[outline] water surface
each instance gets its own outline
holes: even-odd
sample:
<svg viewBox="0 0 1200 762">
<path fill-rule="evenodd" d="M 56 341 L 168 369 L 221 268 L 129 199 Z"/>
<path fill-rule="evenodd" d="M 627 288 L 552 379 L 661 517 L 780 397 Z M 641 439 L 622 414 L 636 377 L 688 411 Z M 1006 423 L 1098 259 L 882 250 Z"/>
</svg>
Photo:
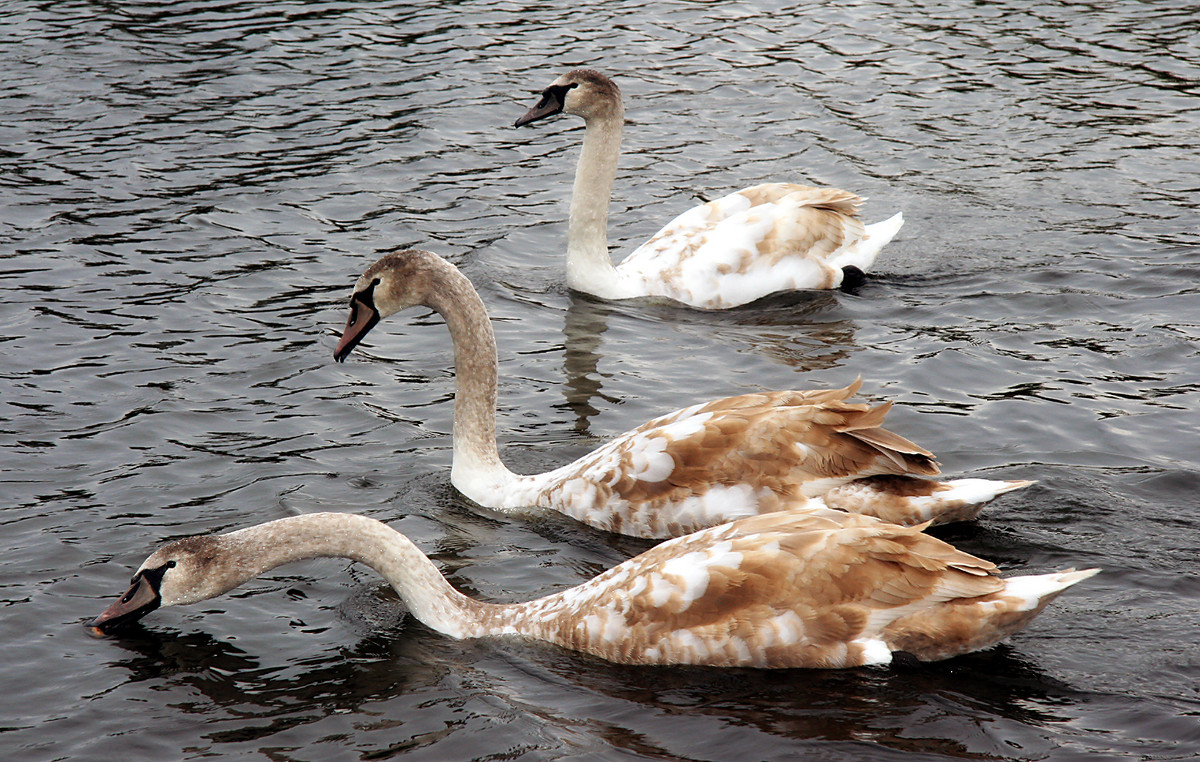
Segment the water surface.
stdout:
<svg viewBox="0 0 1200 762">
<path fill-rule="evenodd" d="M 0 17 L 0 378 L 0 478 L 6 551 L 0 563 L 1 755 L 7 759 L 795 759 L 1192 759 L 1200 748 L 1198 435 L 1200 19 L 1180 3 L 882 2 L 797 5 L 647 1 L 564 8 L 503 2 L 339 2 L 11 3 Z M 979 521 L 937 534 L 1016 573 L 1072 566 L 1103 566 L 1006 645 L 922 668 L 774 672 L 626 668 L 531 643 L 450 641 L 409 618 L 371 571 L 330 559 L 281 568 L 226 598 L 155 614 L 123 639 L 89 640 L 82 629 L 161 539 L 249 525 L 301 511 L 352 510 L 386 520 L 413 538 L 463 591 L 489 601 L 519 601 L 580 582 L 646 547 L 554 516 L 504 517 L 470 504 L 449 486 L 452 373 L 442 322 L 418 310 L 389 320 L 345 366 L 330 360 L 352 281 L 383 250 L 419 244 L 451 258 L 475 282 L 495 320 L 501 360 L 502 453 L 515 471 L 539 471 L 584 453 L 605 438 L 690 401 L 763 389 L 844 385 L 861 375 L 867 400 L 895 400 L 891 427 L 938 453 L 946 474 L 1038 479 L 1037 486 L 1002 499 Z M 638 302 L 601 304 L 562 286 L 566 212 L 580 125 L 565 118 L 517 131 L 510 124 L 557 74 L 581 64 L 605 69 L 626 92 L 629 123 L 609 231 L 618 258 L 694 200 L 771 179 L 833 185 L 864 194 L 869 222 L 903 210 L 907 223 L 858 292 L 788 295 L 719 315 Z"/>
</svg>

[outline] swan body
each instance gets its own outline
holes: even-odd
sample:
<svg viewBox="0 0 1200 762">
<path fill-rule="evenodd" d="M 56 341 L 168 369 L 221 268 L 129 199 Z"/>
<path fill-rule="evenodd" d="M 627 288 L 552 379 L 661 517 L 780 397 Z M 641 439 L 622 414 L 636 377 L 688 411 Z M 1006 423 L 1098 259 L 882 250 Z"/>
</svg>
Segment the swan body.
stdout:
<svg viewBox="0 0 1200 762">
<path fill-rule="evenodd" d="M 518 127 L 558 113 L 574 114 L 585 119 L 585 137 L 573 188 L 568 235 L 567 280 L 570 288 L 603 298 L 666 297 L 700 309 L 729 309 L 781 291 L 838 288 L 848 277 L 854 285 L 904 223 L 902 213 L 868 226 L 857 217 L 863 198 L 843 190 L 774 182 L 747 188 L 683 212 L 614 268 L 607 248 L 607 217 L 625 117 L 621 94 L 615 83 L 599 71 L 580 69 L 561 76 L 543 92 L 541 100 L 515 123 Z"/>
<path fill-rule="evenodd" d="M 544 506 L 601 529 L 646 538 L 673 537 L 746 516 L 775 511 L 832 506 L 907 524 L 973 517 L 990 498 L 1031 482 L 971 480 L 972 489 L 963 488 L 963 481 L 934 482 L 919 477 L 939 474 L 933 453 L 881 427 L 890 403 L 874 407 L 845 401 L 859 388 L 859 381 L 843 389 L 767 392 L 730 397 L 674 411 L 621 435 L 574 462 L 545 473 L 525 476 L 512 473 L 499 459 L 495 428 L 497 376 L 496 344 L 485 307 L 468 280 L 452 264 L 422 249 L 387 254 L 364 272 L 353 290 L 349 320 L 334 357 L 341 362 L 380 319 L 412 305 L 426 305 L 443 315 L 453 339 L 457 379 L 451 481 L 464 495 L 484 506 L 508 512 Z"/>
<path fill-rule="evenodd" d="M 500 605 L 476 601 L 456 591 L 412 541 L 376 520 L 352 514 L 322 513 L 290 517 L 224 534 L 185 538 L 160 547 L 139 568 L 128 591 L 88 625 L 103 635 L 160 607 L 193 603 L 220 595 L 279 565 L 312 557 L 344 557 L 370 565 L 395 588 L 416 618 L 434 630 L 456 638 L 514 635 L 544 641 L 623 664 L 686 664 L 725 667 L 847 667 L 890 663 L 896 651 L 924 660 L 938 660 L 985 648 L 1025 626 L 1046 604 L 1066 588 L 1098 572 L 1094 569 L 1000 579 L 994 566 L 921 532 L 922 526 L 906 528 L 829 509 L 806 513 L 777 513 L 743 519 L 665 542 L 579 585 L 526 603 Z"/>
</svg>

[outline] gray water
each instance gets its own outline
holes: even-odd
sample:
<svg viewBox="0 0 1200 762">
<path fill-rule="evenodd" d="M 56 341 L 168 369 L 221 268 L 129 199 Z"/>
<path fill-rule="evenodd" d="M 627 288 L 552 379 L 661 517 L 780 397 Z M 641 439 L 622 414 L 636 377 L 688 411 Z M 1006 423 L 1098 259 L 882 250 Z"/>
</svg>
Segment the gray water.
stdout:
<svg viewBox="0 0 1200 762">
<path fill-rule="evenodd" d="M 276 2 L 4 2 L 0 16 L 0 503 L 5 552 L 0 557 L 0 757 L 17 760 L 332 759 L 1190 759 L 1200 754 L 1199 353 L 1200 326 L 1200 15 L 1185 2 L 856 2 L 852 3 L 616 2 L 568 8 L 507 2 Z M 562 463 L 652 416 L 698 400 L 762 389 L 841 386 L 862 375 L 864 398 L 895 401 L 890 427 L 938 453 L 945 474 L 1038 479 L 1038 485 L 998 501 L 981 520 L 936 534 L 1013 572 L 1102 566 L 1005 645 L 922 667 L 832 672 L 622 668 L 549 647 L 506 641 L 455 642 L 414 622 L 370 570 L 332 559 L 284 567 L 224 598 L 155 613 L 120 639 L 91 640 L 80 625 L 100 611 L 161 539 L 239 527 L 299 512 L 347 509 L 380 518 L 410 535 L 462 591 L 487 601 L 520 601 L 580 582 L 646 547 L 554 516 L 505 517 L 470 504 L 449 486 L 452 377 L 448 337 L 439 319 L 419 310 L 393 317 L 343 366 L 330 359 L 353 280 L 380 252 L 418 244 L 449 257 L 475 282 L 495 320 L 500 348 L 502 453 L 513 469 L 530 472 Z M 567 117 L 518 131 L 510 125 L 557 74 L 583 64 L 609 71 L 627 93 L 629 126 L 610 220 L 618 258 L 695 200 L 771 179 L 833 185 L 865 195 L 868 222 L 903 211 L 908 222 L 858 292 L 791 294 L 718 315 L 638 302 L 603 304 L 564 289 L 565 214 L 581 125 Z"/>
</svg>

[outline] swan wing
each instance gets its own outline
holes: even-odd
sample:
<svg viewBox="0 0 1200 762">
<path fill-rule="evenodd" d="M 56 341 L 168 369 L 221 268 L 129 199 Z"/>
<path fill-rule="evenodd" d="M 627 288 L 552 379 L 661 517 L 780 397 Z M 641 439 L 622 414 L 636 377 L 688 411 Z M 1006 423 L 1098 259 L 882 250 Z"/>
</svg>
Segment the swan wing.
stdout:
<svg viewBox="0 0 1200 762">
<path fill-rule="evenodd" d="M 843 279 L 842 267 L 853 264 L 865 270 L 886 240 L 881 234 L 868 258 L 860 251 L 867 230 L 856 214 L 863 199 L 844 190 L 778 183 L 750 187 L 683 212 L 617 267 L 622 278 L 639 282 L 643 291 L 665 296 L 702 308 L 724 308 L 743 304 L 779 291 L 799 289 L 825 289 L 837 287 Z"/>
<path fill-rule="evenodd" d="M 752 517 L 666 542 L 563 594 L 552 605 L 561 606 L 561 617 L 554 622 L 562 642 L 613 660 L 634 663 L 680 663 L 753 666 L 841 666 L 890 662 L 890 648 L 880 640 L 882 629 L 897 618 L 958 598 L 973 598 L 1002 590 L 1005 583 L 994 576 L 996 567 L 922 533 L 923 526 L 903 528 L 873 519 L 829 510 L 797 514 L 784 512 Z"/>
<path fill-rule="evenodd" d="M 847 480 L 878 474 L 938 474 L 932 453 L 879 426 L 888 407 L 844 402 L 858 387 L 858 382 L 842 389 L 761 393 L 727 398 L 679 410 L 653 420 L 614 439 L 585 457 L 545 475 L 537 486 L 541 494 L 529 502 L 552 506 L 586 523 L 615 532 L 647 537 L 670 537 L 738 518 L 798 505 Z"/>
</svg>

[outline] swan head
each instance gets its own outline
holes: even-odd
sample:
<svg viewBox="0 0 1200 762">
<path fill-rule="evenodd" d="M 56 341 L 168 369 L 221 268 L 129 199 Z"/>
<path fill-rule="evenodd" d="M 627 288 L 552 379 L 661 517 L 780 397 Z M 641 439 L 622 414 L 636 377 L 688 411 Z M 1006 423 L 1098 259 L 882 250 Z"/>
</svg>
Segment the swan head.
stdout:
<svg viewBox="0 0 1200 762">
<path fill-rule="evenodd" d="M 218 596 L 244 581 L 238 569 L 222 568 L 220 560 L 224 555 L 220 546 L 220 538 L 215 536 L 196 536 L 175 541 L 161 547 L 144 562 L 133 576 L 127 591 L 86 626 L 96 635 L 106 635 L 115 629 L 138 620 L 160 607 L 193 603 Z"/>
<path fill-rule="evenodd" d="M 350 311 L 346 326 L 334 353 L 335 360 L 341 363 L 380 320 L 403 309 L 425 303 L 431 290 L 434 277 L 440 272 L 454 267 L 431 252 L 415 249 L 409 249 L 386 255 L 369 267 L 356 282 L 350 301 Z"/>
<path fill-rule="evenodd" d="M 517 120 L 514 126 L 519 127 L 559 113 L 578 115 L 586 121 L 599 117 L 604 118 L 621 112 L 621 94 L 616 84 L 604 74 L 590 69 L 577 69 L 562 75 L 541 93 L 541 99 L 527 113 Z"/>
</svg>

